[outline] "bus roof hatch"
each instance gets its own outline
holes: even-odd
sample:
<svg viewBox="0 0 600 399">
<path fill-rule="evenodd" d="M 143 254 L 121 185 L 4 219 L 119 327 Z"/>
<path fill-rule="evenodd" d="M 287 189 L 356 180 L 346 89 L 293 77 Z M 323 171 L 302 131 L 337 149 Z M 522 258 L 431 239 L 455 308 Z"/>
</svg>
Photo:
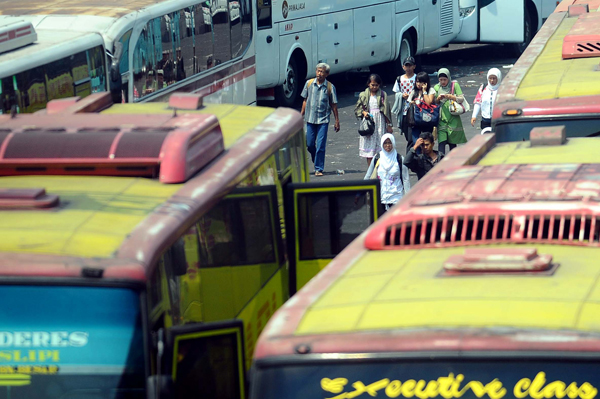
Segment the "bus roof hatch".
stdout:
<svg viewBox="0 0 600 399">
<path fill-rule="evenodd" d="M 562 57 L 563 59 L 586 58 L 600 56 L 600 13 L 587 13 L 580 15 L 568 34 L 563 38 Z"/>
<path fill-rule="evenodd" d="M 27 22 L 22 20 L 11 20 L 7 21 L 0 22 L 0 54 L 9 51 L 34 43 L 37 39 L 37 34 L 31 22 Z"/>
</svg>

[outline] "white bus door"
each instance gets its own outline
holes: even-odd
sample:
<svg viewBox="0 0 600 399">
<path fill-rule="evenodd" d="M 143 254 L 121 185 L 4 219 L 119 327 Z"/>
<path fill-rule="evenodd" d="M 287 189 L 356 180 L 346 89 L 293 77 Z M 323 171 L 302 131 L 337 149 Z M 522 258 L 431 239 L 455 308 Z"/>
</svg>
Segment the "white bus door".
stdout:
<svg viewBox="0 0 600 399">
<path fill-rule="evenodd" d="M 317 16 L 318 48 L 318 62 L 324 62 L 330 65 L 330 73 L 336 73 L 345 71 L 352 68 L 354 64 L 353 21 L 352 10 L 320 15 Z"/>
<path fill-rule="evenodd" d="M 391 60 L 390 54 L 393 54 L 392 47 L 392 17 L 394 14 L 393 3 L 387 3 L 358 9 L 353 11 L 354 15 L 354 68 L 369 66 Z"/>
<path fill-rule="evenodd" d="M 512 43 L 519 43 L 524 41 L 524 23 L 515 23 L 515 21 L 524 21 L 524 17 L 525 7 L 524 0 L 503 0 L 489 1 L 480 2 L 479 16 L 480 42 L 495 43 L 493 42 Z"/>
<path fill-rule="evenodd" d="M 421 8 L 419 14 L 421 29 L 423 39 L 423 52 L 433 51 L 439 47 L 440 35 L 440 3 L 444 0 L 426 0 L 421 2 Z"/>
<path fill-rule="evenodd" d="M 279 76 L 279 34 L 273 27 L 272 0 L 257 0 L 256 15 L 256 22 L 255 20 L 256 32 L 255 48 L 256 54 L 256 70 L 257 88 L 263 88 L 273 87 L 278 84 Z"/>
</svg>

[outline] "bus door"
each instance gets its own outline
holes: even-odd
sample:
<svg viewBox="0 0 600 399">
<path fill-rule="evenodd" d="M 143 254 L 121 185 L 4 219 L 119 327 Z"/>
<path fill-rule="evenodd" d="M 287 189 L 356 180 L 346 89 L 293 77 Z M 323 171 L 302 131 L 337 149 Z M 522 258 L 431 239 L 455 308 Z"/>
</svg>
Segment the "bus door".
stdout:
<svg viewBox="0 0 600 399">
<path fill-rule="evenodd" d="M 278 83 L 279 77 L 279 67 L 281 63 L 279 59 L 279 35 L 278 26 L 274 26 L 273 15 L 272 0 L 257 0 L 256 14 L 257 18 L 255 24 L 256 28 L 255 53 L 260 56 L 256 58 L 256 64 L 257 84 L 258 88 L 273 87 Z M 279 10 L 282 10 L 280 5 Z"/>
<path fill-rule="evenodd" d="M 280 222 L 276 187 L 273 185 L 238 188 L 234 190 L 199 219 L 197 226 L 199 242 L 198 274 L 201 288 L 202 322 L 211 322 L 239 317 L 250 323 L 259 316 L 254 308 L 247 314 L 249 306 L 255 301 L 264 302 L 263 297 L 268 297 L 270 302 L 275 297 L 279 307 L 288 294 L 287 279 L 272 279 L 284 264 L 284 250 L 280 230 Z"/>
<path fill-rule="evenodd" d="M 243 322 L 236 319 L 222 322 L 182 325 L 166 329 L 164 344 L 165 350 L 162 363 L 164 368 L 160 374 L 170 382 L 167 395 L 162 395 L 173 399 L 184 398 L 214 398 L 243 399 L 247 397 L 247 390 L 244 353 L 243 346 Z M 166 384 L 163 382 L 160 386 L 163 390 Z"/>
<path fill-rule="evenodd" d="M 302 287 L 372 223 L 377 220 L 382 210 L 379 198 L 379 180 L 361 180 L 357 181 L 306 183 L 294 183 L 286 185 L 286 217 L 288 253 L 290 265 L 290 294 L 294 293 Z"/>
</svg>

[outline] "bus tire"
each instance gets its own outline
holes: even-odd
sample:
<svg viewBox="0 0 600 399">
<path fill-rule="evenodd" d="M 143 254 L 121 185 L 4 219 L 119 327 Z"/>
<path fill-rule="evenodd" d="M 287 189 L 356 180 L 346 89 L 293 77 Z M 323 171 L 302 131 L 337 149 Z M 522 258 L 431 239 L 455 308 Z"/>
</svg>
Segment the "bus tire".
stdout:
<svg viewBox="0 0 600 399">
<path fill-rule="evenodd" d="M 296 61 L 294 57 L 291 57 L 288 63 L 285 74 L 285 79 L 282 85 L 275 88 L 275 98 L 278 105 L 286 107 L 293 107 L 296 103 L 299 97 L 300 82 L 301 78 L 299 73 L 299 69 Z"/>
<path fill-rule="evenodd" d="M 521 43 L 515 43 L 511 44 L 510 51 L 513 56 L 519 57 L 525 50 L 533 38 L 534 34 L 533 30 L 533 26 L 530 14 L 527 7 L 525 7 L 524 16 L 524 41 Z"/>
</svg>

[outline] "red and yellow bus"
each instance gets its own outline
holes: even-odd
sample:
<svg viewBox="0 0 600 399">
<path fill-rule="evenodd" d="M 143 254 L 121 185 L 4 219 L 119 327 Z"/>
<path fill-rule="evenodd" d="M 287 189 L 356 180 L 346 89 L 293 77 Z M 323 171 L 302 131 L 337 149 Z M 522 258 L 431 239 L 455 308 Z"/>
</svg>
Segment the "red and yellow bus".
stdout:
<svg viewBox="0 0 600 399">
<path fill-rule="evenodd" d="M 202 105 L 200 96 L 181 94 L 172 96 L 169 103 L 111 105 L 111 93 L 97 93 L 83 99 L 69 98 L 50 102 L 44 113 L 0 115 L 0 297 L 2 322 L 0 328 L 0 397 L 37 398 L 196 397 L 247 398 L 246 377 L 257 337 L 273 313 L 315 268 L 296 261 L 297 257 L 315 253 L 332 257 L 377 218 L 377 182 L 338 184 L 308 183 L 303 123 L 298 111 L 233 105 Z M 297 240 L 303 250 L 290 252 Z"/>
<path fill-rule="evenodd" d="M 419 182 L 406 197 L 354 241 L 274 315 L 259 339 L 254 358 L 251 398 L 256 399 L 327 398 L 443 398 L 530 399 L 550 398 L 593 399 L 598 395 L 600 346 L 599 287 L 600 269 L 595 259 L 600 253 L 600 158 L 600 138 L 565 138 L 565 128 L 534 128 L 528 141 L 497 143 L 495 134 L 478 136 L 456 149 Z"/>
<path fill-rule="evenodd" d="M 492 122 L 498 142 L 521 140 L 527 140 L 531 129 L 537 127 L 564 125 L 568 137 L 596 136 L 600 134 L 599 124 L 600 120 L 600 80 L 598 80 L 600 57 L 600 13 L 597 12 L 600 4 L 597 0 L 563 0 L 546 22 L 503 81 L 499 89 L 493 112 Z"/>
</svg>

